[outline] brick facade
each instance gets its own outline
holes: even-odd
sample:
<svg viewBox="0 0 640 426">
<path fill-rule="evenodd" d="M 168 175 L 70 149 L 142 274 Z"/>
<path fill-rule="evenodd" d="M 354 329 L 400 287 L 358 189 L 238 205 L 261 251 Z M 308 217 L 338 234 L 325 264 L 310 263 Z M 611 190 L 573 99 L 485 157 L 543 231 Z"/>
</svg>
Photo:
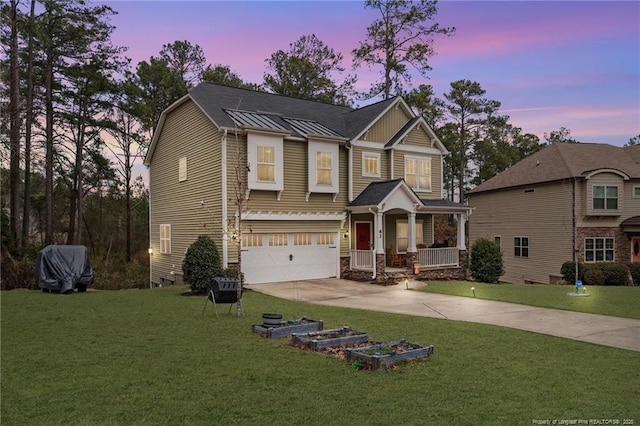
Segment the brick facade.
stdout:
<svg viewBox="0 0 640 426">
<path fill-rule="evenodd" d="M 614 261 L 625 265 L 629 263 L 631 258 L 631 245 L 629 236 L 623 232 L 618 227 L 614 228 L 610 227 L 583 227 L 577 229 L 577 240 L 578 262 L 585 262 L 585 251 L 584 253 L 585 238 L 594 238 L 603 237 L 614 238 Z"/>
</svg>

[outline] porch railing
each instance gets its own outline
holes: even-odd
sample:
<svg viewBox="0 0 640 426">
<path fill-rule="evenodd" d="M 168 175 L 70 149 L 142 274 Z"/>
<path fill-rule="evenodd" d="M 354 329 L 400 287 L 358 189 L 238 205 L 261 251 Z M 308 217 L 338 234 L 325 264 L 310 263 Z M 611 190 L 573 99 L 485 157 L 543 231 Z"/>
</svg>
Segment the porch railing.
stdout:
<svg viewBox="0 0 640 426">
<path fill-rule="evenodd" d="M 373 270 L 375 262 L 375 250 L 351 250 L 351 268 L 354 269 L 369 270 Z"/>
<path fill-rule="evenodd" d="M 457 247 L 452 247 L 448 248 L 433 248 L 417 249 L 417 260 L 421 267 L 429 268 L 438 267 L 455 267 L 459 266 L 459 252 Z"/>
</svg>

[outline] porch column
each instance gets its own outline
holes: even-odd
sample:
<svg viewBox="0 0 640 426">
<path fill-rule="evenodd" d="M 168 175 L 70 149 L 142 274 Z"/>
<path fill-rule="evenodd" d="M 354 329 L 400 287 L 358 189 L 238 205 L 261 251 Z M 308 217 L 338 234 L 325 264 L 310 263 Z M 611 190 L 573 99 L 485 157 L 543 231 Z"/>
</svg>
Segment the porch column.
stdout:
<svg viewBox="0 0 640 426">
<path fill-rule="evenodd" d="M 383 233 L 383 212 L 378 211 L 375 216 L 375 237 L 374 242 L 375 240 L 374 246 L 376 254 L 384 254 Z"/>
<path fill-rule="evenodd" d="M 408 242 L 407 253 L 413 253 L 417 252 L 416 245 L 416 212 L 408 212 Z"/>
<path fill-rule="evenodd" d="M 458 217 L 457 242 L 457 246 L 458 250 L 466 250 L 466 242 L 465 244 L 466 236 L 465 228 L 466 222 L 466 213 L 461 213 L 457 215 Z"/>
</svg>

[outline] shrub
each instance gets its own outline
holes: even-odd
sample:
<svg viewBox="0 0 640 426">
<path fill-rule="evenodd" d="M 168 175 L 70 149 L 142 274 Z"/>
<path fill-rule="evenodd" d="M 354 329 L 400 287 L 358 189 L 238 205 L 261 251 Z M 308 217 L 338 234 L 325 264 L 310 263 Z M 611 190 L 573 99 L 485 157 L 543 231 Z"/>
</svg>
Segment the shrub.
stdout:
<svg viewBox="0 0 640 426">
<path fill-rule="evenodd" d="M 632 279 L 632 285 L 639 286 L 640 286 L 640 263 L 632 263 L 629 268 Z"/>
<path fill-rule="evenodd" d="M 570 284 L 574 284 L 576 280 L 575 275 L 575 262 L 567 261 L 562 264 L 561 271 L 562 276 L 564 281 Z M 578 279 L 584 281 L 585 267 L 582 263 L 578 263 Z"/>
<path fill-rule="evenodd" d="M 482 238 L 475 241 L 471 248 L 470 272 L 473 278 L 477 281 L 491 283 L 497 282 L 504 273 L 502 254 L 499 246 L 492 241 L 486 238 Z"/>
<path fill-rule="evenodd" d="M 600 286 L 605 284 L 605 276 L 601 269 L 597 267 L 591 265 L 585 270 L 584 281 L 584 285 L 595 286 Z"/>
<path fill-rule="evenodd" d="M 100 290 L 117 290 L 132 289 L 136 288 L 141 289 L 149 287 L 149 267 L 148 262 L 138 260 L 134 258 L 131 262 L 127 263 L 124 259 L 118 258 L 113 258 L 108 261 L 98 256 L 93 256 L 91 262 L 94 273 L 94 282 L 89 287 Z"/>
<path fill-rule="evenodd" d="M 629 271 L 626 265 L 618 263 L 612 263 L 609 262 L 605 263 L 601 263 L 600 266 L 603 273 L 605 277 L 605 285 L 609 285 L 613 286 L 620 285 L 627 285 Z"/>
<path fill-rule="evenodd" d="M 204 294 L 211 285 L 215 277 L 221 276 L 222 272 L 220 257 L 215 243 L 207 235 L 201 235 L 187 250 L 182 265 L 183 277 L 185 284 L 189 285 L 192 293 L 200 294 Z"/>
</svg>

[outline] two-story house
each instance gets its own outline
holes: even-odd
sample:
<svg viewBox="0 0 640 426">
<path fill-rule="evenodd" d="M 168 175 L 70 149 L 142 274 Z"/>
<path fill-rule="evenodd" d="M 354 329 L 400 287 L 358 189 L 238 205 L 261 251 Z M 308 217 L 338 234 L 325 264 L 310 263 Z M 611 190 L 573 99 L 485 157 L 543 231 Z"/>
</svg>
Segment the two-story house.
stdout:
<svg viewBox="0 0 640 426">
<path fill-rule="evenodd" d="M 207 83 L 201 83 L 162 113 L 144 163 L 149 167 L 151 283 L 160 283 L 172 276 L 181 281 L 181 265 L 185 251 L 200 234 L 208 234 L 217 244 L 224 266 L 237 267 L 239 254 L 246 282 L 251 284 L 332 277 L 341 277 L 368 280 L 387 280 L 390 272 L 417 271 L 414 265 L 419 265 L 422 277 L 435 274 L 465 277 L 466 271 L 465 222 L 470 211 L 468 206 L 442 200 L 443 157 L 448 152 L 423 119 L 414 115 L 403 99 L 397 97 L 356 109 Z M 434 242 L 433 219 L 436 214 L 454 215 L 458 224 L 457 246 L 429 248 Z"/>
<path fill-rule="evenodd" d="M 617 147 L 605 144 L 579 143 L 557 143 L 546 147 L 470 191 L 468 203 L 475 208 L 469 222 L 471 243 L 482 237 L 496 241 L 502 247 L 505 273 L 501 281 L 520 283 L 526 282 L 551 283 L 559 281 L 561 265 L 566 261 L 593 262 L 617 262 L 621 263 L 640 262 L 640 146 Z"/>
</svg>

